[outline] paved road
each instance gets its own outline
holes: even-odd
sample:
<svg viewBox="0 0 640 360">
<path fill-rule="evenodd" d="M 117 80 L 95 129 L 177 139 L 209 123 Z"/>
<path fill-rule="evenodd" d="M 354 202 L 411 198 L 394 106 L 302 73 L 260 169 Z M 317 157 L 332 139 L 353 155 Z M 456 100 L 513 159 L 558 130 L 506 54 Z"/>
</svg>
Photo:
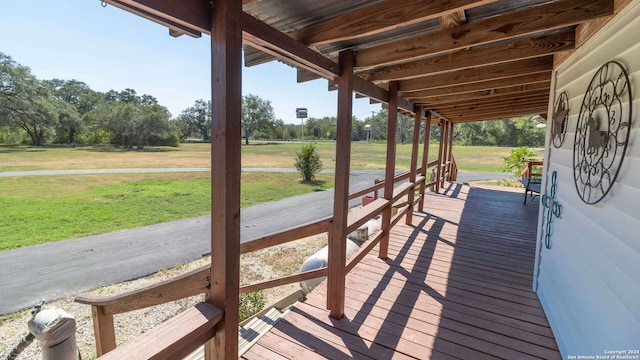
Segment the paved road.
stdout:
<svg viewBox="0 0 640 360">
<path fill-rule="evenodd" d="M 41 299 L 51 301 L 94 289 L 103 286 L 141 277 L 175 265 L 200 258 L 201 254 L 209 250 L 210 228 L 210 218 L 206 216 L 111 233 L 44 244 L 0 252 L 0 315 L 31 307 Z M 331 215 L 333 203 L 333 189 L 254 206 L 241 210 L 241 242 L 263 235 Z M 383 171 L 353 171 L 350 178 L 351 192 L 371 186 L 375 178 L 383 178 Z M 506 174 L 484 174 L 460 172 L 459 181 L 482 178 L 492 179 Z M 96 173 L 108 173 L 112 170 L 92 170 Z M 359 204 L 357 199 L 352 201 L 352 206 Z M 119 169 L 112 172 L 123 172 Z M 175 169 L 161 169 L 166 171 Z"/>
</svg>

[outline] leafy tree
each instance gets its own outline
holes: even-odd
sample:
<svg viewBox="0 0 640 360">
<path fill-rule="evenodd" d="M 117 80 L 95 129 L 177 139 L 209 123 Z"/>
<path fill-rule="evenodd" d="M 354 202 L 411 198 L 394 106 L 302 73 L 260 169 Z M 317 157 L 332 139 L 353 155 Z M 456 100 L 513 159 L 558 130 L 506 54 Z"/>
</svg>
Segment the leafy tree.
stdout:
<svg viewBox="0 0 640 360">
<path fill-rule="evenodd" d="M 275 118 L 274 112 L 270 101 L 261 99 L 261 98 L 255 95 L 250 94 L 242 97 L 242 128 L 245 139 L 245 144 L 249 145 L 249 139 L 255 132 L 266 130 L 273 125 Z"/>
<path fill-rule="evenodd" d="M 301 152 L 296 152 L 296 156 L 295 167 L 300 173 L 304 182 L 309 182 L 314 180 L 317 173 L 321 170 L 322 166 L 319 155 L 315 146 L 313 143 L 309 143 L 302 146 Z"/>
<path fill-rule="evenodd" d="M 194 106 L 185 109 L 181 114 L 178 119 L 183 137 L 189 137 L 193 135 L 193 133 L 197 133 L 202 137 L 204 141 L 210 141 L 211 121 L 211 110 L 212 108 L 211 101 L 207 101 L 200 99 L 195 101 Z"/>
<path fill-rule="evenodd" d="M 29 68 L 16 63 L 10 56 L 0 53 L 0 125 L 5 125 L 11 128 L 19 128 L 25 131 L 31 139 L 33 145 L 38 146 L 43 145 L 47 135 L 52 134 L 55 127 L 58 123 L 58 112 L 62 105 L 59 101 L 53 98 L 48 87 L 32 75 Z"/>
<path fill-rule="evenodd" d="M 87 118 L 84 117 L 88 112 L 96 108 L 100 95 L 91 89 L 86 83 L 75 80 L 67 80 L 53 79 L 46 82 L 50 87 L 54 96 L 68 104 L 64 108 L 60 115 L 60 125 L 56 132 L 59 141 L 69 143 L 75 146 L 77 138 L 83 131 L 88 129 Z"/>
<path fill-rule="evenodd" d="M 147 105 L 139 106 L 134 114 L 130 137 L 133 144 L 136 144 L 138 150 L 143 150 L 148 138 L 152 136 L 168 136 L 173 128 L 171 126 L 169 122 L 169 113 L 167 109 L 157 104 Z"/>
<path fill-rule="evenodd" d="M 405 144 L 408 139 L 412 139 L 413 133 L 414 119 L 404 115 L 400 114 L 399 113 L 397 123 L 397 129 L 398 139 L 401 144 Z"/>
</svg>

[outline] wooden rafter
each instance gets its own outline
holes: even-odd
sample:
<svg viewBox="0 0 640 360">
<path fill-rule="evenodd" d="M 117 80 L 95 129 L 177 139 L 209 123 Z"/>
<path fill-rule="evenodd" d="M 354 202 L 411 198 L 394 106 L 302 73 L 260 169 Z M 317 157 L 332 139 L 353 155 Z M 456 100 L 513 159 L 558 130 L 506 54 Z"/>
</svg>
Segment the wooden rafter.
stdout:
<svg viewBox="0 0 640 360">
<path fill-rule="evenodd" d="M 457 0 L 453 1 L 439 0 L 428 1 L 420 0 L 397 0 L 395 1 L 386 1 L 376 4 L 324 21 L 289 34 L 293 38 L 309 45 L 316 45 L 356 38 L 379 33 L 400 27 L 444 16 L 454 11 L 459 11 L 489 3 L 496 0 Z"/>
<path fill-rule="evenodd" d="M 426 59 L 385 67 L 374 72 L 362 72 L 370 81 L 383 81 L 414 78 L 431 74 L 471 68 L 543 56 L 574 48 L 574 31 L 567 31 L 538 38 L 525 39 L 512 42 L 471 49 L 466 51 L 437 56 Z"/>
<path fill-rule="evenodd" d="M 472 110 L 476 111 L 484 109 L 488 110 L 497 108 L 501 106 L 509 106 L 516 103 L 520 106 L 534 103 L 538 103 L 542 100 L 546 101 L 548 98 L 548 92 L 537 90 L 519 94 L 505 95 L 491 99 L 475 100 L 466 101 L 444 104 L 438 104 L 435 108 L 442 112 L 450 111 L 454 110 L 455 111 Z"/>
<path fill-rule="evenodd" d="M 450 72 L 441 73 L 407 80 L 400 81 L 399 86 L 401 93 L 452 86 L 463 86 L 471 83 L 487 81 L 494 81 L 511 77 L 529 75 L 542 72 L 550 72 L 553 68 L 553 56 L 550 55 L 542 57 L 522 60 L 498 64 L 494 65 L 482 66 Z"/>
<path fill-rule="evenodd" d="M 414 92 L 401 93 L 402 95 L 410 99 L 426 99 L 434 97 L 443 97 L 447 96 L 451 97 L 470 93 L 486 91 L 492 91 L 503 88 L 512 88 L 519 86 L 527 87 L 527 85 L 544 83 L 548 84 L 551 78 L 551 72 L 546 72 L 500 79 L 493 81 L 488 81 L 478 82 L 461 86 L 452 86 L 441 88 L 431 89 Z"/>
<path fill-rule="evenodd" d="M 370 67 L 414 60 L 447 52 L 514 38 L 566 27 L 591 19 L 612 14 L 613 10 L 613 0 L 562 0 L 539 6 L 446 29 L 442 31 L 365 49 L 358 51 L 357 67 Z"/>
<path fill-rule="evenodd" d="M 453 96 L 441 96 L 419 99 L 415 99 L 415 101 L 428 106 L 437 106 L 445 104 L 457 103 L 465 101 L 488 101 L 510 95 L 519 95 L 523 93 L 528 93 L 532 91 L 548 91 L 550 85 L 549 81 L 545 82 L 533 84 L 519 85 L 508 87 L 474 92 L 457 94 Z"/>
</svg>

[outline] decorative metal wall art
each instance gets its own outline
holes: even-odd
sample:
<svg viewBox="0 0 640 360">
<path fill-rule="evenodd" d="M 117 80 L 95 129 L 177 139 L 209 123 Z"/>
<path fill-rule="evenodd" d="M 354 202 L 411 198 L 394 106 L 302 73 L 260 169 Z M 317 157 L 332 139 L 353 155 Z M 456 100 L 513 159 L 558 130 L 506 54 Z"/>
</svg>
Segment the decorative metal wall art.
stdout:
<svg viewBox="0 0 640 360">
<path fill-rule="evenodd" d="M 630 133 L 632 117 L 632 97 L 629 79 L 626 69 L 617 61 L 610 61 L 601 66 L 592 79 L 584 95 L 576 127 L 573 158 L 573 167 L 575 186 L 580 197 L 586 204 L 595 204 L 602 200 L 609 192 L 617 177 L 623 161 Z"/>
<path fill-rule="evenodd" d="M 546 224 L 545 231 L 545 236 L 544 240 L 546 249 L 551 249 L 551 244 L 552 224 L 555 218 L 560 218 L 562 211 L 562 207 L 556 199 L 557 189 L 557 172 L 554 170 L 552 174 L 551 186 L 550 195 L 544 194 L 541 199 L 542 205 L 547 209 L 546 214 L 545 220 Z"/>
<path fill-rule="evenodd" d="M 551 133 L 553 146 L 557 148 L 561 147 L 564 141 L 568 125 L 569 109 L 568 100 L 568 96 L 566 92 L 562 92 L 558 97 L 555 102 L 554 106 L 554 110 L 551 127 Z"/>
</svg>

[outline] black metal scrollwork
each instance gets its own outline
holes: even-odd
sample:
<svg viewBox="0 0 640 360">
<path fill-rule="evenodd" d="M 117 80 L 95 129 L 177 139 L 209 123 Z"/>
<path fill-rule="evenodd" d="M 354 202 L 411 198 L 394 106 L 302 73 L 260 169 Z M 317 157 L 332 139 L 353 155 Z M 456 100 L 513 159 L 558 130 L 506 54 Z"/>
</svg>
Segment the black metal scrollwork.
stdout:
<svg viewBox="0 0 640 360">
<path fill-rule="evenodd" d="M 553 113 L 551 133 L 553 146 L 557 148 L 561 147 L 564 141 L 568 124 L 569 107 L 568 100 L 568 96 L 566 92 L 562 92 L 555 101 Z"/>
<path fill-rule="evenodd" d="M 604 198 L 610 190 L 617 177 L 623 161 L 630 133 L 632 117 L 632 100 L 630 82 L 626 69 L 617 61 L 610 61 L 601 66 L 592 79 L 585 93 L 576 126 L 573 161 L 573 168 L 576 190 L 583 201 L 588 204 L 596 204 Z"/>
</svg>

